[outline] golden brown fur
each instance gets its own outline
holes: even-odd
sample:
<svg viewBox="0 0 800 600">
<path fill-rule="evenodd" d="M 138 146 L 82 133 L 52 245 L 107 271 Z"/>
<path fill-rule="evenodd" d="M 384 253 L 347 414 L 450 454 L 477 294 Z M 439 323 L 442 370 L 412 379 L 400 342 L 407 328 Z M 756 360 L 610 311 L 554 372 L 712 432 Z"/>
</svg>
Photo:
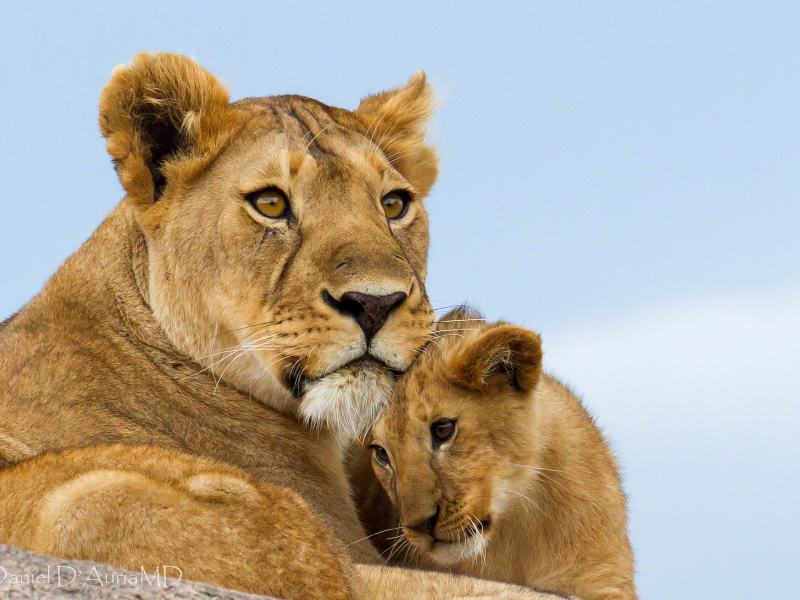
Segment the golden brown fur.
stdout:
<svg viewBox="0 0 800 600">
<path fill-rule="evenodd" d="M 139 572 L 143 568 L 150 575 L 163 565 L 179 568 L 182 578 L 288 599 L 361 598 L 356 572 L 340 546 L 297 494 L 262 481 L 224 463 L 158 448 L 115 446 L 68 451 L 60 455 L 45 454 L 0 472 L 0 514 L 10 518 L 0 519 L 0 538 L 6 543 L 44 554 L 70 559 L 88 559 Z M 292 552 L 274 552 L 281 546 Z"/>
<path fill-rule="evenodd" d="M 537 334 L 505 323 L 485 324 L 478 314 L 460 309 L 443 318 L 432 344 L 397 384 L 391 405 L 385 410 L 370 438 L 377 449 L 355 453 L 351 468 L 364 523 L 376 545 L 392 562 L 441 569 L 580 596 L 588 600 L 635 600 L 632 553 L 627 535 L 626 505 L 614 457 L 594 423 L 574 395 L 551 377 L 541 375 L 541 348 Z M 453 436 L 443 443 L 435 438 L 436 423 L 456 422 Z M 388 465 L 379 460 L 380 447 L 388 454 Z"/>
<path fill-rule="evenodd" d="M 422 201 L 436 177 L 436 155 L 424 140 L 433 97 L 423 74 L 415 75 L 406 87 L 367 98 L 355 112 L 334 108 L 300 96 L 256 98 L 229 103 L 227 90 L 211 75 L 185 56 L 143 53 L 114 71 L 100 98 L 100 126 L 127 196 L 20 313 L 0 327 L 0 467 L 22 463 L 4 473 L 5 483 L 23 495 L 9 502 L 26 502 L 27 459 L 63 449 L 86 449 L 73 455 L 42 459 L 41 485 L 47 490 L 61 486 L 74 461 L 92 463 L 98 445 L 155 446 L 222 461 L 274 486 L 264 493 L 290 510 L 298 496 L 306 503 L 286 525 L 291 533 L 310 509 L 335 538 L 327 565 L 341 565 L 339 543 L 345 547 L 371 597 L 414 598 L 423 587 L 431 596 L 490 592 L 502 589 L 491 583 L 410 573 L 383 567 L 360 527 L 341 461 L 340 443 L 368 428 L 388 397 L 392 371 L 408 368 L 429 331 L 432 315 L 424 287 L 428 238 L 427 219 Z M 406 294 L 371 340 L 342 306 L 345 291 L 373 295 Z M 248 199 L 253 191 L 279 187 L 291 207 L 285 218 L 271 219 L 258 213 Z M 156 472 L 177 469 L 184 459 L 153 449 L 154 469 L 130 476 L 149 489 Z M 381 196 L 398 188 L 412 201 L 403 217 L 389 222 L 382 209 Z M 71 547 L 66 538 L 53 542 L 59 554 L 84 557 L 83 546 Z M 274 546 L 271 565 L 285 564 L 294 548 Z M 94 484 L 115 483 L 117 475 L 95 470 Z M 111 510 L 109 527 L 121 526 L 127 516 Z M 235 561 L 222 550 L 208 561 Z M 91 510 L 109 510 L 101 494 Z M 0 521 L 14 523 L 20 514 L 0 514 Z M 12 542 L 28 547 L 36 540 L 23 536 Z M 142 536 L 158 535 L 144 520 Z M 520 589 L 502 588 L 515 597 L 528 597 Z M 299 536 L 315 535 L 316 524 Z M 323 553 L 323 537 L 313 550 Z M 280 585 L 263 590 L 278 595 Z M 264 572 L 266 584 L 276 579 Z"/>
</svg>

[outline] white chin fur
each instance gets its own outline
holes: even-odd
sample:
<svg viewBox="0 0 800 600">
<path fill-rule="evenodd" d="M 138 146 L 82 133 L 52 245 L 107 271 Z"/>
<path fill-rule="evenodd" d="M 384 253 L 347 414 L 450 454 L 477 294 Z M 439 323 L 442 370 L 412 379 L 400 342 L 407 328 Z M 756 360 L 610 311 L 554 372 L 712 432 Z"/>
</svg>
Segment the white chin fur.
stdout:
<svg viewBox="0 0 800 600">
<path fill-rule="evenodd" d="M 487 546 L 487 540 L 482 534 L 477 534 L 460 543 L 451 543 L 445 544 L 437 543 L 431 551 L 430 556 L 436 563 L 442 566 L 448 567 L 462 561 L 472 559 L 484 552 Z"/>
<path fill-rule="evenodd" d="M 325 427 L 331 431 L 343 447 L 353 442 L 363 440 L 375 424 L 383 408 L 388 404 L 394 384 L 394 377 L 382 367 L 369 363 L 357 363 L 339 370 L 316 381 L 308 382 L 299 409 L 299 416 L 307 427 L 317 429 Z"/>
</svg>

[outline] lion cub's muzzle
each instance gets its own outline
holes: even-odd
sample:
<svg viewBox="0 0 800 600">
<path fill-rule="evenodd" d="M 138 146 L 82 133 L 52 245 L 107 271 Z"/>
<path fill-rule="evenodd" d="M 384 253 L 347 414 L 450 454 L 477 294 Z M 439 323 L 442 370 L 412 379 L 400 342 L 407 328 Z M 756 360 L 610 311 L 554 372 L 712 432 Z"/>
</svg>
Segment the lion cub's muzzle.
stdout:
<svg viewBox="0 0 800 600">
<path fill-rule="evenodd" d="M 443 505 L 437 504 L 434 513 L 425 518 L 414 522 L 402 523 L 403 533 L 406 539 L 420 551 L 441 565 L 448 566 L 485 551 L 492 526 L 492 516 L 488 513 L 482 516 L 478 506 L 473 507 L 477 514 L 467 511 L 465 506 L 461 504 L 452 505 L 447 502 Z"/>
</svg>

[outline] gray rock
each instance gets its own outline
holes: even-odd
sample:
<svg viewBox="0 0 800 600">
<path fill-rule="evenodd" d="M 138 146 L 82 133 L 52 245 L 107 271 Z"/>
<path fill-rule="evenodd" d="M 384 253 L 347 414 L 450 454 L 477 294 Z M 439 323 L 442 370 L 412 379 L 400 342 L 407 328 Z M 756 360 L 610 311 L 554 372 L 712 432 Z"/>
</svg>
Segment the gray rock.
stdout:
<svg viewBox="0 0 800 600">
<path fill-rule="evenodd" d="M 0 597 L 4 600 L 43 600 L 47 599 L 94 600 L 133 599 L 138 600 L 165 599 L 186 600 L 271 600 L 264 596 L 258 596 L 221 588 L 203 583 L 178 579 L 179 573 L 173 568 L 161 569 L 157 572 L 145 573 L 136 573 L 93 562 L 64 560 L 45 556 L 0 544 Z"/>
</svg>

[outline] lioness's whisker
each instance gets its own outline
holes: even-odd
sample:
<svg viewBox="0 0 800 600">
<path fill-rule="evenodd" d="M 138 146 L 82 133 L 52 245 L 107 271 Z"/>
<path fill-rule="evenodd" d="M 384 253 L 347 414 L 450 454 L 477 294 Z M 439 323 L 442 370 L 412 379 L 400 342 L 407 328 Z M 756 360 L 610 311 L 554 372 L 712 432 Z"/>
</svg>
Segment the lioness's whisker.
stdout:
<svg viewBox="0 0 800 600">
<path fill-rule="evenodd" d="M 454 333 L 452 334 L 444 334 L 435 336 L 436 340 L 441 340 L 448 337 L 454 337 L 465 338 L 464 334 Z"/>
<path fill-rule="evenodd" d="M 205 341 L 226 335 L 238 331 L 251 328 L 271 325 L 275 323 L 274 321 L 265 322 L 241 327 L 233 329 L 205 338 L 200 338 L 199 342 L 200 341 Z"/>
<path fill-rule="evenodd" d="M 209 365 L 195 372 L 180 379 L 179 382 L 185 381 L 185 380 L 200 374 L 210 369 L 212 377 L 216 380 L 212 369 L 233 354 L 239 350 L 239 346 L 235 346 L 196 360 L 199 362 L 216 354 L 224 354 L 226 355 L 216 361 L 214 361 Z"/>
<path fill-rule="evenodd" d="M 483 318 L 461 318 L 463 319 L 458 319 L 442 320 L 436 321 L 437 324 L 442 323 L 456 323 L 472 321 L 484 322 L 487 320 Z"/>
<path fill-rule="evenodd" d="M 218 377 L 213 394 L 214 393 L 215 395 L 218 390 L 221 381 L 224 375 L 227 370 L 235 361 L 243 356 L 248 352 L 249 348 L 240 346 L 241 349 L 235 354 L 224 368 Z"/>
<path fill-rule="evenodd" d="M 428 341 L 429 343 L 433 343 L 434 344 L 438 347 L 440 351 L 443 351 L 442 347 L 439 345 L 437 341 L 432 338 L 431 337 Z"/>
<path fill-rule="evenodd" d="M 283 356 L 274 361 L 267 366 L 268 369 L 275 365 L 276 364 L 284 360 L 286 360 L 292 358 L 291 356 Z"/>
<path fill-rule="evenodd" d="M 300 357 L 293 363 L 289 370 L 289 377 L 291 378 L 293 375 L 295 369 L 302 360 L 303 357 Z"/>
<path fill-rule="evenodd" d="M 284 344 L 268 343 L 267 338 L 274 336 L 264 336 L 263 341 L 253 342 L 241 343 L 229 348 L 218 351 L 197 359 L 198 362 L 216 355 L 225 354 L 220 359 L 212 363 L 207 369 L 215 366 L 230 356 L 237 353 L 249 350 L 254 350 L 266 348 L 289 348 L 289 350 L 299 346 L 295 346 Z"/>
<path fill-rule="evenodd" d="M 436 330 L 431 332 L 431 335 L 446 335 L 450 333 L 461 332 L 477 331 L 477 328 L 453 328 L 455 329 L 450 329 Z"/>
<path fill-rule="evenodd" d="M 426 355 L 432 359 L 433 359 L 433 356 L 429 350 L 424 346 L 423 346 L 418 349 L 418 354 L 422 354 L 423 353 L 428 354 Z"/>
<path fill-rule="evenodd" d="M 452 308 L 462 307 L 465 305 L 461 304 L 457 304 L 455 305 L 451 305 L 440 307 L 432 308 L 431 310 L 435 311 L 439 311 L 446 310 Z"/>
<path fill-rule="evenodd" d="M 216 355 L 237 351 L 239 349 L 243 347 L 250 347 L 255 344 L 259 344 L 278 336 L 280 334 L 271 334 L 262 337 L 253 342 L 247 341 L 247 338 L 243 341 L 233 346 L 220 350 L 212 352 L 210 354 L 194 359 L 198 362 Z M 276 344 L 280 346 L 285 346 L 288 344 Z M 251 334 L 248 338 L 253 336 Z"/>
</svg>

